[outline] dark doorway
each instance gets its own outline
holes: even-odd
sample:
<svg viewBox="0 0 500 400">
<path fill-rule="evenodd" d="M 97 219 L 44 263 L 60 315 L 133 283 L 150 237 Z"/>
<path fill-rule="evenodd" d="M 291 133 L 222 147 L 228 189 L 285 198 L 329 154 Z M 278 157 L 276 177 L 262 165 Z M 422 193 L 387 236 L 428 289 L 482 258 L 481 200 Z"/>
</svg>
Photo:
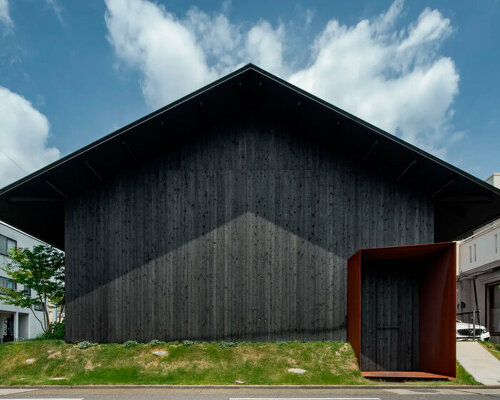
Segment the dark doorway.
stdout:
<svg viewBox="0 0 500 400">
<path fill-rule="evenodd" d="M 6 333 L 3 337 L 2 343 L 3 342 L 9 342 L 14 341 L 14 317 L 12 314 L 10 317 L 3 321 L 6 325 Z"/>
<path fill-rule="evenodd" d="M 387 260 L 381 261 L 376 260 L 368 263 L 362 267 L 361 313 L 362 323 L 362 347 L 361 368 L 365 371 L 419 371 L 419 294 L 420 288 L 419 277 L 416 267 L 412 261 Z"/>
</svg>

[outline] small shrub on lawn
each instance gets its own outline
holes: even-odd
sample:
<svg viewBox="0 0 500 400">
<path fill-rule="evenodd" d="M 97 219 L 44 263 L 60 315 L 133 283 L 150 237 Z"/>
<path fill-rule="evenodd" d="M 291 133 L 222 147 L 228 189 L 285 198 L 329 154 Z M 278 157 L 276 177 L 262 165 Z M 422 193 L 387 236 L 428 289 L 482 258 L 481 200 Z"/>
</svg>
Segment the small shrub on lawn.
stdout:
<svg viewBox="0 0 500 400">
<path fill-rule="evenodd" d="M 134 346 L 138 345 L 138 342 L 134 340 L 128 340 L 130 341 L 126 341 L 123 345 L 123 347 L 128 348 L 134 347 Z"/>
<path fill-rule="evenodd" d="M 148 344 L 149 346 L 154 347 L 162 345 L 163 343 L 162 341 L 155 339 L 151 340 Z"/>
<path fill-rule="evenodd" d="M 65 325 L 64 321 L 60 322 L 54 322 L 50 324 L 48 331 L 41 334 L 36 338 L 39 340 L 64 340 L 65 334 Z"/>
<path fill-rule="evenodd" d="M 187 347 L 188 346 L 190 346 L 194 344 L 194 342 L 190 340 L 184 340 L 182 343 L 183 345 Z"/>
<path fill-rule="evenodd" d="M 225 341 L 221 341 L 220 346 L 221 348 L 236 347 L 237 347 L 237 342 L 233 342 L 231 341 L 227 342 Z"/>
<path fill-rule="evenodd" d="M 93 343 L 89 341 L 82 341 L 78 343 L 78 348 L 81 349 L 85 349 L 94 346 L 94 343 Z"/>
</svg>

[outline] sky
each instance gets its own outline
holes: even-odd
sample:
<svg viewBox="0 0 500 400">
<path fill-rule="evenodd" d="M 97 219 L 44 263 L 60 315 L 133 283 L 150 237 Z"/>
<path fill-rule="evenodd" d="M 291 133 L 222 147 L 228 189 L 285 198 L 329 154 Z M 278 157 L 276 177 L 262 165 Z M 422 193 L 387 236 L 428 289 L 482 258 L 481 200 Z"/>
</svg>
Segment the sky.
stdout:
<svg viewBox="0 0 500 400">
<path fill-rule="evenodd" d="M 250 62 L 415 145 L 482 179 L 500 171 L 500 23 L 500 0 L 485 0 L 474 2 L 452 0 L 390 1 L 252 1 L 96 0 L 80 1 L 58 0 L 0 0 L 0 188 L 34 171 Z"/>
</svg>

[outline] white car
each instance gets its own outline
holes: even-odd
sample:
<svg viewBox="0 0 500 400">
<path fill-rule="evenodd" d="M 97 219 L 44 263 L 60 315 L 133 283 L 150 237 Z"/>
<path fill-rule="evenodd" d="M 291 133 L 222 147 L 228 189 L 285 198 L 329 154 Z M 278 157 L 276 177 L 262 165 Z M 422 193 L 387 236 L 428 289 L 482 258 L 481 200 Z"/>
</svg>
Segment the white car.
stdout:
<svg viewBox="0 0 500 400">
<path fill-rule="evenodd" d="M 474 338 L 474 334 L 473 330 L 475 325 L 469 323 L 465 323 L 457 319 L 456 326 L 456 340 L 471 340 Z M 490 334 L 487 329 L 483 326 L 476 324 L 475 327 L 475 336 L 476 340 L 480 340 L 487 341 L 490 339 Z"/>
</svg>

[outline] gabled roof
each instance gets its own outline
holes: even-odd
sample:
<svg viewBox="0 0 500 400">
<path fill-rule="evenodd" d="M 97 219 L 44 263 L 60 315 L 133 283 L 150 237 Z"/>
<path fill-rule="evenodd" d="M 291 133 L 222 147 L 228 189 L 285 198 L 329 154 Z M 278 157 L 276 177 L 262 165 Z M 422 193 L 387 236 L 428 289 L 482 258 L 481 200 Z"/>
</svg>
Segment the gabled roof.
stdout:
<svg viewBox="0 0 500 400">
<path fill-rule="evenodd" d="M 400 139 L 249 63 L 240 69 L 146 116 L 15 182 L 0 190 L 0 219 L 59 248 L 64 249 L 64 204 L 70 198 L 84 192 L 117 174 L 132 163 L 138 163 L 159 153 L 177 136 L 196 126 L 196 120 L 206 118 L 220 118 L 248 111 L 272 113 L 279 118 L 297 118 L 323 135 L 330 136 L 340 150 L 367 168 L 385 175 L 399 184 L 407 186 L 428 196 L 435 203 L 435 241 L 453 240 L 500 216 L 500 190 Z"/>
</svg>

